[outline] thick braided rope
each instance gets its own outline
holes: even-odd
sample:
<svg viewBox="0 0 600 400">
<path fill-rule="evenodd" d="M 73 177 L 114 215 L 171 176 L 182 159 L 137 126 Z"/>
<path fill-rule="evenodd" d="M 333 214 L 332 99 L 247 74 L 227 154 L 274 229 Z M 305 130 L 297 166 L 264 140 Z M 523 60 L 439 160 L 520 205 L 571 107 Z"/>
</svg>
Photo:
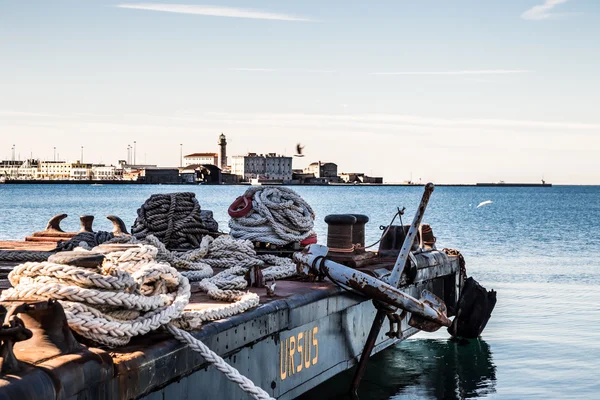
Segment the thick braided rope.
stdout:
<svg viewBox="0 0 600 400">
<path fill-rule="evenodd" d="M 254 187 L 248 189 L 243 196 L 252 198 L 252 209 L 245 217 L 233 218 L 229 221 L 230 235 L 237 239 L 265 242 L 280 245 L 301 241 L 314 234 L 313 230 L 315 215 L 310 205 L 291 189 L 283 187 Z"/>
<path fill-rule="evenodd" d="M 109 346 L 120 346 L 128 343 L 131 337 L 147 333 L 165 325 L 173 335 L 199 353 L 232 381 L 256 399 L 271 399 L 267 392 L 256 386 L 201 342 L 188 333 L 179 329 L 170 323 L 194 329 L 199 320 L 192 312 L 191 318 L 178 320 L 189 301 L 190 289 L 188 280 L 167 264 L 157 263 L 154 260 L 159 250 L 146 244 L 123 251 L 108 253 L 102 267 L 95 271 L 91 269 L 45 262 L 41 263 L 31 262 L 17 266 L 8 276 L 14 288 L 4 291 L 2 295 L 3 300 L 54 298 L 61 301 L 70 327 L 84 337 Z M 247 293 L 240 296 L 244 309 L 258 305 L 258 295 Z M 221 318 L 239 312 L 231 307 L 212 316 Z M 142 295 L 122 292 L 122 290 L 141 292 Z M 140 315 L 139 310 L 147 311 Z M 91 289 L 97 287 L 104 290 Z"/>
<path fill-rule="evenodd" d="M 273 398 L 268 393 L 256 385 L 249 379 L 242 375 L 233 367 L 228 364 L 220 356 L 213 352 L 205 345 L 187 332 L 172 325 L 168 325 L 167 329 L 173 336 L 181 341 L 185 342 L 195 351 L 199 353 L 210 363 L 215 366 L 218 370 L 226 375 L 228 379 L 237 384 L 243 390 L 256 399 L 265 400 Z"/>
<path fill-rule="evenodd" d="M 153 194 L 137 211 L 138 215 L 132 228 L 132 234 L 139 239 L 143 239 L 150 235 L 157 237 L 168 249 L 189 249 L 199 247 L 203 236 L 209 233 L 203 222 L 199 204 L 194 193 L 182 192 L 183 193 Z"/>
<path fill-rule="evenodd" d="M 139 246 L 123 252 L 108 254 L 105 262 L 101 268 L 93 269 L 44 262 L 40 263 L 30 262 L 15 267 L 8 276 L 13 288 L 2 292 L 2 298 L 7 300 L 30 299 L 55 299 L 61 301 L 71 328 L 86 338 L 111 346 L 125 345 L 132 337 L 150 332 L 178 317 L 189 302 L 190 288 L 188 280 L 167 264 L 157 262 L 152 259 L 157 250 L 147 246 Z M 125 314 L 131 317 L 123 320 Z M 118 262 L 122 262 L 122 269 Z"/>
<path fill-rule="evenodd" d="M 80 246 L 85 242 L 84 248 L 91 248 L 99 245 L 103 243 L 111 240 L 115 237 L 112 232 L 102 231 L 96 232 L 80 232 L 67 241 L 61 241 L 57 243 L 56 250 L 61 251 L 67 251 L 72 250 Z"/>
<path fill-rule="evenodd" d="M 45 261 L 55 252 L 44 252 L 21 250 L 0 250 L 0 261 L 15 262 L 22 262 L 35 261 L 39 262 L 41 261 Z"/>
</svg>

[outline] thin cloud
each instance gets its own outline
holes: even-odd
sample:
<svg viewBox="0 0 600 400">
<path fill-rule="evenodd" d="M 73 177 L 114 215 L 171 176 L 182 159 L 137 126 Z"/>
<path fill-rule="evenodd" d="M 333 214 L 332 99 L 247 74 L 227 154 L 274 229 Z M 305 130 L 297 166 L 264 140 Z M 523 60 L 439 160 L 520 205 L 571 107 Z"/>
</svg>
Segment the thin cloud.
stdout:
<svg viewBox="0 0 600 400">
<path fill-rule="evenodd" d="M 308 18 L 285 14 L 275 13 L 249 9 L 238 8 L 207 5 L 161 4 L 163 3 L 137 3 L 135 4 L 120 4 L 115 7 L 121 8 L 145 10 L 158 11 L 176 13 L 223 17 L 275 20 L 288 21 L 298 21 L 309 22 L 314 20 Z"/>
<path fill-rule="evenodd" d="M 525 11 L 521 16 L 522 19 L 529 20 L 542 20 L 562 15 L 555 13 L 551 12 L 556 6 L 567 2 L 569 0 L 545 0 L 543 4 L 535 6 Z"/>
<path fill-rule="evenodd" d="M 409 71 L 387 72 L 374 72 L 368 74 L 370 75 L 496 75 L 519 74 L 528 73 L 533 71 L 525 70 L 507 70 L 500 69 L 496 70 L 468 70 L 446 71 Z"/>
<path fill-rule="evenodd" d="M 233 71 L 240 71 L 259 72 L 272 72 L 276 71 L 275 69 L 265 68 L 228 68 L 228 70 Z"/>
</svg>

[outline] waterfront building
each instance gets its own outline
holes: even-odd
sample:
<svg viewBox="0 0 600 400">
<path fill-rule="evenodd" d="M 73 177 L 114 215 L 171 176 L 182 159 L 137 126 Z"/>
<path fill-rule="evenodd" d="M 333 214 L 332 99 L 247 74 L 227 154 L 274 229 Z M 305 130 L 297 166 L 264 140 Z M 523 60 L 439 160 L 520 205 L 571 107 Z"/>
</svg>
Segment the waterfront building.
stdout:
<svg viewBox="0 0 600 400">
<path fill-rule="evenodd" d="M 23 163 L 23 161 L 11 160 L 2 160 L 0 163 L 0 177 L 7 179 L 17 179 L 19 172 L 19 170 Z"/>
<path fill-rule="evenodd" d="M 91 179 L 98 180 L 115 180 L 122 179 L 123 174 L 123 170 L 111 165 L 110 166 L 100 165 L 94 165 L 92 168 Z"/>
<path fill-rule="evenodd" d="M 197 165 L 190 165 L 185 167 L 179 168 L 180 176 L 184 183 L 222 184 L 222 176 L 221 169 L 215 165 L 209 164 L 205 164 L 201 165 L 195 164 Z"/>
<path fill-rule="evenodd" d="M 174 184 L 183 183 L 179 173 L 179 168 L 159 167 L 156 168 L 146 168 L 142 171 L 139 179 L 148 184 Z"/>
<path fill-rule="evenodd" d="M 39 166 L 39 160 L 33 159 L 26 159 L 18 169 L 17 179 L 22 180 L 34 180 L 38 178 Z"/>
<path fill-rule="evenodd" d="M 345 173 L 343 172 L 339 174 L 339 178 L 346 183 L 373 183 L 378 184 L 383 183 L 383 177 L 370 177 L 362 173 L 358 173 L 354 172 L 350 173 Z"/>
<path fill-rule="evenodd" d="M 218 153 L 193 153 L 183 157 L 184 161 L 184 166 L 196 165 L 201 164 L 207 164 L 218 165 Z"/>
<path fill-rule="evenodd" d="M 338 168 L 336 163 L 330 162 L 325 162 L 317 161 L 319 162 L 314 162 L 304 169 L 304 173 L 313 174 L 315 178 L 334 178 L 338 178 Z M 338 180 L 334 179 L 332 180 Z"/>
<path fill-rule="evenodd" d="M 92 164 L 85 164 L 78 161 L 71 164 L 69 175 L 69 179 L 74 180 L 88 180 L 92 179 Z"/>
<path fill-rule="evenodd" d="M 292 179 L 292 157 L 284 156 L 273 153 L 264 154 L 249 153 L 244 156 L 232 156 L 232 174 L 239 176 L 243 181 L 250 181 L 254 179 L 261 181 L 288 181 Z"/>
<path fill-rule="evenodd" d="M 42 161 L 39 165 L 38 179 L 46 180 L 69 179 L 71 176 L 71 166 L 73 165 L 64 161 Z"/>
</svg>

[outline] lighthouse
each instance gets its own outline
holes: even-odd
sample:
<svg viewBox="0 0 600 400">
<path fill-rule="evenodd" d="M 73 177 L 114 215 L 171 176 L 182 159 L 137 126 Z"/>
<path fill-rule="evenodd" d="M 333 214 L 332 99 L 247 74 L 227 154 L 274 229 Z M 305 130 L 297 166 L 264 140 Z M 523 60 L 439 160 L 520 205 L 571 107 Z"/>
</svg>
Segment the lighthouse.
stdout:
<svg viewBox="0 0 600 400">
<path fill-rule="evenodd" d="M 218 146 L 219 144 L 220 150 L 220 166 L 221 170 L 223 170 L 227 168 L 227 164 L 226 147 L 227 144 L 226 137 L 222 132 L 219 137 Z"/>
</svg>

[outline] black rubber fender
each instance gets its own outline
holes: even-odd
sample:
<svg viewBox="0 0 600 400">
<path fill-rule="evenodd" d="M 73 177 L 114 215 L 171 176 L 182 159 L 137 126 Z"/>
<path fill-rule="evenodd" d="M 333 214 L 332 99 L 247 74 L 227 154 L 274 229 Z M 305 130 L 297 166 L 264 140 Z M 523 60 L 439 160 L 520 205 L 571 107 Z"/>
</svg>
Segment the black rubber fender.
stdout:
<svg viewBox="0 0 600 400">
<path fill-rule="evenodd" d="M 497 301 L 496 292 L 492 290 L 489 291 L 483 287 L 475 280 L 470 276 L 465 282 L 457 306 L 457 312 L 454 320 L 448 330 L 451 335 L 455 337 L 472 339 L 479 337 L 485 328 Z"/>
</svg>

